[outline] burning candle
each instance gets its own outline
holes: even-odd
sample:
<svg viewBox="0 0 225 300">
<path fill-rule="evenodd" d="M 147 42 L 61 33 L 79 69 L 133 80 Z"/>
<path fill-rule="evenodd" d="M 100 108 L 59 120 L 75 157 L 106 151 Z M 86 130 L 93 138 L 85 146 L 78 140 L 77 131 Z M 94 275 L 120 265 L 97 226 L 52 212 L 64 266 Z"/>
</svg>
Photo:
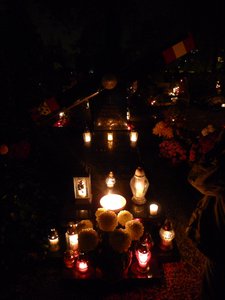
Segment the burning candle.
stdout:
<svg viewBox="0 0 225 300">
<path fill-rule="evenodd" d="M 76 263 L 76 267 L 78 270 L 78 271 L 83 273 L 87 272 L 89 268 L 88 264 L 88 260 L 86 258 L 85 260 L 84 254 L 80 253 L 79 257 L 77 259 Z"/>
<path fill-rule="evenodd" d="M 171 250 L 173 247 L 173 241 L 175 237 L 175 232 L 173 228 L 172 222 L 168 219 L 166 219 L 162 227 L 160 228 L 159 233 L 161 240 L 160 247 L 164 250 Z"/>
<path fill-rule="evenodd" d="M 112 188 L 113 188 L 116 182 L 114 175 L 112 171 L 110 171 L 106 179 L 106 183 L 107 187 Z"/>
<path fill-rule="evenodd" d="M 138 250 L 137 256 L 138 258 L 138 262 L 141 268 L 146 268 L 149 261 L 149 255 L 150 257 L 149 253 L 151 252 L 142 253 L 142 252 Z"/>
<path fill-rule="evenodd" d="M 118 211 L 124 208 L 126 204 L 126 200 L 122 195 L 116 194 L 107 194 L 100 199 L 100 203 L 102 207 L 109 210 Z"/>
<path fill-rule="evenodd" d="M 85 143 L 90 143 L 91 141 L 91 132 L 89 131 L 87 131 L 83 133 L 83 138 Z"/>
<path fill-rule="evenodd" d="M 137 143 L 138 137 L 138 132 L 134 131 L 131 131 L 130 134 L 130 141 L 135 143 L 136 141 Z"/>
<path fill-rule="evenodd" d="M 54 252 L 59 250 L 59 239 L 58 234 L 55 228 L 51 228 L 53 229 L 50 229 L 50 232 L 48 236 L 49 246 L 49 250 L 52 252 Z"/>
<path fill-rule="evenodd" d="M 78 234 L 72 234 L 74 235 L 69 235 L 69 244 L 71 249 L 73 250 L 77 250 L 78 246 Z"/>
<path fill-rule="evenodd" d="M 67 245 L 69 249 L 74 251 L 78 249 L 78 235 L 76 229 L 76 224 L 71 224 L 68 229 L 66 233 L 66 237 Z"/>
<path fill-rule="evenodd" d="M 108 132 L 107 135 L 107 140 L 109 141 L 113 141 L 113 133 L 112 132 Z"/>
<path fill-rule="evenodd" d="M 150 215 L 152 216 L 156 216 L 158 213 L 158 205 L 154 203 L 152 203 L 152 205 L 151 203 L 149 207 L 150 211 Z"/>
<path fill-rule="evenodd" d="M 148 271 L 149 267 L 149 263 L 151 256 L 151 252 L 147 244 L 145 243 L 140 243 L 135 252 L 139 267 L 139 271 L 143 272 L 143 273 Z"/>
</svg>

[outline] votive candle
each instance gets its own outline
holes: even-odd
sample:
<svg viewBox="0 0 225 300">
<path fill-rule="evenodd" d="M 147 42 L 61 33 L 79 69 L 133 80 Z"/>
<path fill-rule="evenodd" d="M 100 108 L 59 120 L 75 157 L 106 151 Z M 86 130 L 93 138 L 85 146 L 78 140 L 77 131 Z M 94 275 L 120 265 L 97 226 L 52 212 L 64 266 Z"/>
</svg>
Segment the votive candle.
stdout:
<svg viewBox="0 0 225 300">
<path fill-rule="evenodd" d="M 150 215 L 155 216 L 158 214 L 158 205 L 154 203 L 152 203 L 152 205 L 151 203 L 149 207 L 150 209 Z"/>
</svg>

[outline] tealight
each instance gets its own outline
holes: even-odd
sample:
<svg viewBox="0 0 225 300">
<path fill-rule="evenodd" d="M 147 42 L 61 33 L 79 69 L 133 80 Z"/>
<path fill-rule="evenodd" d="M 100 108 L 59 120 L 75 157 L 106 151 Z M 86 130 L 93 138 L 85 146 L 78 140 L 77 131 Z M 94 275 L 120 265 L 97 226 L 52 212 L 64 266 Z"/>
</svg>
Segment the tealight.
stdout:
<svg viewBox="0 0 225 300">
<path fill-rule="evenodd" d="M 108 210 L 111 210 L 116 211 L 120 210 L 124 208 L 126 204 L 126 200 L 122 195 L 116 194 L 108 194 L 104 196 L 100 199 L 100 205 L 104 208 Z"/>
<path fill-rule="evenodd" d="M 157 204 L 153 203 L 152 204 L 151 203 L 149 207 L 150 213 L 151 216 L 156 216 L 158 213 L 158 208 L 159 208 Z"/>
</svg>

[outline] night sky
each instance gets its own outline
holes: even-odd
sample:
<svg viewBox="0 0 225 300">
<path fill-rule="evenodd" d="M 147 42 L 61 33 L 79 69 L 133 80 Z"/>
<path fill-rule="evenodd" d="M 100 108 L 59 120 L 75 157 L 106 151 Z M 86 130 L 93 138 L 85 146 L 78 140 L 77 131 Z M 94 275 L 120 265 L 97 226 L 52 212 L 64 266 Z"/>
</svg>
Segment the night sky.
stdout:
<svg viewBox="0 0 225 300">
<path fill-rule="evenodd" d="M 142 57 L 148 57 L 149 61 L 154 60 L 161 51 L 177 42 L 190 32 L 194 35 L 198 47 L 206 47 L 210 49 L 212 44 L 216 43 L 220 46 L 224 46 L 225 15 L 222 1 L 214 1 L 210 5 L 205 2 L 203 7 L 196 7 L 196 1 L 191 1 L 187 3 L 180 1 L 153 1 L 145 0 L 117 1 L 85 1 L 79 0 L 58 2 L 47 0 L 11 1 L 1 0 L 1 9 L 2 35 L 5 40 L 5 50 L 8 54 L 8 59 L 13 61 L 27 58 L 35 65 L 44 53 L 48 53 L 50 59 L 65 65 L 76 65 L 84 63 L 88 65 L 97 64 L 106 67 L 119 66 L 123 67 Z"/>
<path fill-rule="evenodd" d="M 54 77 L 56 72 L 63 69 L 74 70 L 74 72 L 87 72 L 92 69 L 101 74 L 110 71 L 123 72 L 127 74 L 140 70 L 146 73 L 157 70 L 162 66 L 162 51 L 180 41 L 192 32 L 197 47 L 206 60 L 225 46 L 225 16 L 224 1 L 214 1 L 210 3 L 204 2 L 204 6 L 196 7 L 196 1 L 183 2 L 179 1 L 126 0 L 102 1 L 65 0 L 61 2 L 46 0 L 32 0 L 14 1 L 0 0 L 1 24 L 1 81 L 6 92 L 10 91 L 12 97 L 16 94 L 24 91 L 26 87 L 40 80 L 47 81 Z M 51 84 L 57 86 L 57 81 Z M 12 91 L 15 85 L 17 90 Z"/>
</svg>

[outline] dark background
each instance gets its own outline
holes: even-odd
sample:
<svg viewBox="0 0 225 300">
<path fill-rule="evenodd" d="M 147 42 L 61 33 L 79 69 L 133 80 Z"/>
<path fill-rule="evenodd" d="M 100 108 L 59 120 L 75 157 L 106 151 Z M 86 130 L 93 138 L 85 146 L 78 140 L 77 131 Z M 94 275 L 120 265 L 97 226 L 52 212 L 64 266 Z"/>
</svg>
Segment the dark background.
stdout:
<svg viewBox="0 0 225 300">
<path fill-rule="evenodd" d="M 1 38 L 0 57 L 0 63 L 2 90 L 1 104 L 2 110 L 11 112 L 13 107 L 18 111 L 22 111 L 39 103 L 44 98 L 61 93 L 63 86 L 67 85 L 73 80 L 99 83 L 101 77 L 107 72 L 113 72 L 128 80 L 136 79 L 141 76 L 153 75 L 166 70 L 172 73 L 177 72 L 182 68 L 186 72 L 198 73 L 215 72 L 218 54 L 224 56 L 225 30 L 224 5 L 223 1 L 215 1 L 208 3 L 198 3 L 198 8 L 195 1 L 140 1 L 136 0 L 112 1 L 87 1 L 79 0 L 58 2 L 47 0 L 31 0 L 13 1 L 0 0 L 0 34 Z M 187 37 L 189 33 L 193 35 L 197 50 L 166 67 L 162 57 L 162 51 Z M 89 83 L 80 89 L 85 90 Z M 81 96 L 75 92 L 74 97 Z"/>
</svg>

